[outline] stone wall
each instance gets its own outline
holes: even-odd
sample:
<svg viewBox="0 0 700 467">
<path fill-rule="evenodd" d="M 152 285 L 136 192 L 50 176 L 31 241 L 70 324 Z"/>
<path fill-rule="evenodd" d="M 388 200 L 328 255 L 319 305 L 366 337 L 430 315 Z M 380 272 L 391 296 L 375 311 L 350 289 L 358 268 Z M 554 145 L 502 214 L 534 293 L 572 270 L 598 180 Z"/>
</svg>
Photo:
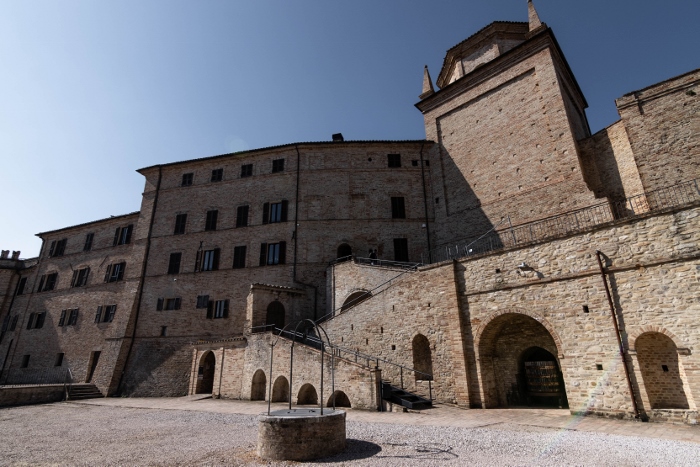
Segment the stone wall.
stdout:
<svg viewBox="0 0 700 467">
<path fill-rule="evenodd" d="M 0 407 L 5 407 L 36 404 L 43 404 L 61 401 L 65 398 L 65 390 L 63 384 L 58 385 L 51 385 L 16 387 L 0 387 Z"/>
</svg>

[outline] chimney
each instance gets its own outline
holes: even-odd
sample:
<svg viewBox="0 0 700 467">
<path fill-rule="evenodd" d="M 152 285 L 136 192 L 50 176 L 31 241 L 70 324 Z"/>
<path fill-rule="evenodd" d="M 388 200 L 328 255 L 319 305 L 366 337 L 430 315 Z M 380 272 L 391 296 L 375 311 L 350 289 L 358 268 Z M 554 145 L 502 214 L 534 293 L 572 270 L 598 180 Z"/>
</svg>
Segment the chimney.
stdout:
<svg viewBox="0 0 700 467">
<path fill-rule="evenodd" d="M 11 259 L 14 260 L 18 260 L 20 255 L 20 251 L 14 251 L 13 250 Z"/>
<path fill-rule="evenodd" d="M 7 250 L 2 250 L 0 254 L 0 259 L 8 259 L 9 253 L 11 251 Z"/>
<path fill-rule="evenodd" d="M 332 135 L 332 141 L 335 142 L 343 142 L 344 140 L 342 133 L 337 133 Z"/>
</svg>

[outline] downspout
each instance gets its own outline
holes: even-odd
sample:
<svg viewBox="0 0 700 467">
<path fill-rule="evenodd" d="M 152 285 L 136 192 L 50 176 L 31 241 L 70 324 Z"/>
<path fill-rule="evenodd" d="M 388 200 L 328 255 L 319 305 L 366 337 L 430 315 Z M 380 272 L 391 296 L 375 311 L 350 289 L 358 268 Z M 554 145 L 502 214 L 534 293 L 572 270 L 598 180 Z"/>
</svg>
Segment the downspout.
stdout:
<svg viewBox="0 0 700 467">
<path fill-rule="evenodd" d="M 225 348 L 226 347 L 222 348 L 222 357 L 221 361 L 220 378 L 219 383 L 218 398 L 221 399 L 221 395 L 222 377 L 224 369 L 225 352 Z"/>
<path fill-rule="evenodd" d="M 308 284 L 301 281 L 297 280 L 297 256 L 298 234 L 298 215 L 299 201 L 300 179 L 300 152 L 297 144 L 295 144 L 295 149 L 297 153 L 297 166 L 296 183 L 295 206 L 294 228 L 293 232 L 294 246 L 293 277 L 293 282 L 300 284 L 307 287 L 312 287 L 314 290 L 314 308 L 313 321 L 317 321 L 318 311 L 318 287 L 312 284 Z"/>
<path fill-rule="evenodd" d="M 161 182 L 162 176 L 162 167 L 159 166 L 158 178 L 155 193 L 151 217 L 149 224 L 146 246 L 140 279 L 139 289 L 131 338 L 126 357 L 122 369 L 117 387 L 117 392 L 121 391 L 126 370 L 133 347 L 135 339 L 140 308 L 141 305 L 148 261 L 150 250 L 152 233 Z"/>
<path fill-rule="evenodd" d="M 596 256 L 605 288 L 606 293 L 618 343 L 619 352 L 621 357 L 630 394 L 632 401 L 633 409 L 635 414 L 635 418 L 639 419 L 640 415 L 633 389 L 631 377 L 625 356 L 625 352 L 623 343 L 620 334 L 616 311 L 615 310 L 608 283 L 607 276 L 601 257 L 604 254 L 600 251 L 596 249 Z M 648 421 L 647 417 L 643 417 L 641 421 Z"/>
<path fill-rule="evenodd" d="M 425 220 L 427 240 L 428 254 L 428 259 L 429 263 L 432 263 L 431 250 L 431 242 L 429 222 L 429 218 L 427 196 L 427 191 L 426 186 L 424 166 L 423 151 L 425 143 L 424 141 L 421 145 L 419 156 L 420 154 L 421 172 L 422 182 L 424 203 L 425 215 Z"/>
</svg>

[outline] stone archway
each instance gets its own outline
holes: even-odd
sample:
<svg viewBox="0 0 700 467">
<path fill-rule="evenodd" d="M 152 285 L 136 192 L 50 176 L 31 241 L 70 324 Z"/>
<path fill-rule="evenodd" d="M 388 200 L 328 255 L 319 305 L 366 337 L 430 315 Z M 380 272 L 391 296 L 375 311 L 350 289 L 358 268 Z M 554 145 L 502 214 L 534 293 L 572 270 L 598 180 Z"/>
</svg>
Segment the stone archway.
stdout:
<svg viewBox="0 0 700 467">
<path fill-rule="evenodd" d="M 347 395 L 343 391 L 337 390 L 329 397 L 326 406 L 329 407 L 344 407 L 351 408 L 351 403 Z"/>
<path fill-rule="evenodd" d="M 341 308 L 341 312 L 345 311 L 361 303 L 371 297 L 371 292 L 364 290 L 360 290 L 354 292 L 347 297 L 343 303 Z"/>
<path fill-rule="evenodd" d="M 276 300 L 270 303 L 267 308 L 266 321 L 266 325 L 270 326 L 273 325 L 279 329 L 283 329 L 285 324 L 285 316 L 286 312 L 285 308 L 282 303 Z"/>
<path fill-rule="evenodd" d="M 251 401 L 261 400 L 265 400 L 266 390 L 266 375 L 262 369 L 258 369 L 253 376 L 251 387 Z"/>
<path fill-rule="evenodd" d="M 271 402 L 289 402 L 289 383 L 286 377 L 280 375 L 275 381 L 273 385 Z"/>
<path fill-rule="evenodd" d="M 297 401 L 297 405 L 318 405 L 318 395 L 315 388 L 312 384 L 307 383 L 302 385 L 298 393 Z"/>
<path fill-rule="evenodd" d="M 342 244 L 338 246 L 337 251 L 336 257 L 337 259 L 346 258 L 350 257 L 352 254 L 352 250 L 351 246 L 346 243 L 342 243 Z"/>
<path fill-rule="evenodd" d="M 432 355 L 430 347 L 430 343 L 426 337 L 421 334 L 417 334 L 412 341 L 413 367 L 416 371 L 415 376 L 416 381 L 425 381 L 433 379 Z"/>
<path fill-rule="evenodd" d="M 660 332 L 645 332 L 635 339 L 634 346 L 637 353 L 637 359 L 649 404 L 651 409 L 689 409 L 689 402 L 684 389 L 683 376 L 683 369 L 678 357 L 678 350 L 673 340 L 668 336 Z"/>
<path fill-rule="evenodd" d="M 521 354 L 519 360 L 518 394 L 509 401 L 512 405 L 524 404 L 528 406 L 557 407 L 561 408 L 568 407 L 562 376 L 557 359 L 552 353 L 541 347 L 533 346 L 524 350 Z"/>
<path fill-rule="evenodd" d="M 545 362 L 554 358 L 555 367 L 560 383 L 559 389 L 563 406 L 565 402 L 565 389 L 558 359 L 561 354 L 560 341 L 546 321 L 534 317 L 529 313 L 508 311 L 494 314 L 477 332 L 474 340 L 478 358 L 477 364 L 480 375 L 480 392 L 482 408 L 490 408 L 526 405 L 533 400 L 530 396 L 538 397 L 536 392 L 528 391 L 528 379 L 524 362 Z M 560 399 L 553 396 L 552 401 Z M 538 370 L 532 369 L 535 374 Z M 531 389 L 535 387 L 530 383 Z M 552 356 L 543 359 L 547 355 Z"/>
<path fill-rule="evenodd" d="M 207 351 L 202 356 L 199 363 L 197 379 L 196 394 L 209 394 L 213 392 L 214 377 L 216 364 L 216 359 L 214 353 L 211 351 Z"/>
</svg>

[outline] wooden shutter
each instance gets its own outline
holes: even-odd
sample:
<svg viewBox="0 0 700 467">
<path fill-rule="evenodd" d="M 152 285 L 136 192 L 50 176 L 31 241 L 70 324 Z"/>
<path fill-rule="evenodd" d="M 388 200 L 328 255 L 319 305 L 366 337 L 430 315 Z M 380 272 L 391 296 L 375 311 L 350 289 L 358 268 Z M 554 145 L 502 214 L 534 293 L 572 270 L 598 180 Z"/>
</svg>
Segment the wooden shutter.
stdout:
<svg viewBox="0 0 700 467">
<path fill-rule="evenodd" d="M 109 313 L 107 317 L 106 316 L 106 321 L 111 322 L 112 322 L 116 311 L 117 306 L 115 305 L 113 305 L 109 307 Z"/>
<path fill-rule="evenodd" d="M 278 264 L 285 264 L 286 258 L 286 242 L 283 241 L 279 243 L 279 260 Z"/>
<path fill-rule="evenodd" d="M 119 270 L 117 280 L 122 280 L 124 275 L 126 262 L 121 262 L 123 263 L 119 263 Z"/>
<path fill-rule="evenodd" d="M 113 246 L 114 246 L 118 245 L 121 229 L 122 228 L 117 227 L 115 233 L 113 244 Z"/>
<path fill-rule="evenodd" d="M 78 276 L 78 270 L 74 270 L 73 273 L 70 287 L 75 287 L 76 284 L 76 280 Z"/>
<path fill-rule="evenodd" d="M 264 224 L 268 224 L 269 220 L 269 201 L 268 203 L 264 203 L 263 208 L 263 216 L 262 223 Z"/>
<path fill-rule="evenodd" d="M 281 222 L 285 222 L 287 221 L 288 213 L 288 200 L 282 200 L 281 205 Z"/>
<path fill-rule="evenodd" d="M 28 322 L 27 327 L 26 329 L 28 330 L 32 329 L 33 323 L 34 325 L 35 313 L 30 313 L 29 319 Z"/>
<path fill-rule="evenodd" d="M 62 310 L 60 316 L 58 324 L 59 328 L 60 327 L 64 326 L 65 322 L 66 314 L 66 310 Z"/>
<path fill-rule="evenodd" d="M 112 267 L 111 263 L 110 265 L 107 266 L 104 279 L 104 282 L 109 282 L 110 275 Z"/>
<path fill-rule="evenodd" d="M 174 309 L 176 310 L 180 310 L 181 308 L 181 298 L 179 297 L 177 298 L 175 298 L 175 304 Z"/>
<path fill-rule="evenodd" d="M 220 248 L 216 248 L 215 250 L 214 248 L 213 263 L 212 270 L 218 270 L 219 268 L 220 252 Z"/>
<path fill-rule="evenodd" d="M 224 302 L 224 305 L 223 318 L 228 318 L 229 312 L 229 301 L 227 298 Z"/>
<path fill-rule="evenodd" d="M 201 265 L 202 250 L 198 250 L 196 255 L 196 259 L 194 271 L 196 272 L 200 271 Z"/>
<path fill-rule="evenodd" d="M 207 319 L 213 319 L 214 301 L 210 300 L 207 304 Z"/>
<path fill-rule="evenodd" d="M 265 266 L 267 262 L 267 243 L 261 243 L 261 248 L 260 252 L 259 265 L 261 266 Z"/>
<path fill-rule="evenodd" d="M 88 279 L 90 271 L 90 269 L 89 267 L 84 269 L 85 272 L 81 281 L 80 286 L 83 286 L 87 284 Z"/>
<path fill-rule="evenodd" d="M 163 306 L 164 300 L 163 298 L 158 298 L 157 301 L 157 311 L 161 311 L 163 310 Z"/>
<path fill-rule="evenodd" d="M 103 307 L 98 305 L 95 317 L 95 323 L 99 323 L 101 321 L 102 311 Z"/>
<path fill-rule="evenodd" d="M 75 325 L 77 323 L 78 309 L 72 309 L 70 314 L 69 323 L 67 324 L 71 325 Z"/>
<path fill-rule="evenodd" d="M 42 275 L 40 279 L 39 285 L 37 291 L 38 292 L 42 292 L 43 290 L 44 283 L 46 275 Z"/>
<path fill-rule="evenodd" d="M 52 241 L 50 245 L 50 248 L 48 256 L 51 257 L 53 256 L 55 250 L 56 242 L 57 241 Z"/>
<path fill-rule="evenodd" d="M 129 244 L 130 243 L 133 229 L 133 224 L 131 224 L 127 226 L 126 231 L 126 237 L 124 242 L 125 244 Z"/>
</svg>

